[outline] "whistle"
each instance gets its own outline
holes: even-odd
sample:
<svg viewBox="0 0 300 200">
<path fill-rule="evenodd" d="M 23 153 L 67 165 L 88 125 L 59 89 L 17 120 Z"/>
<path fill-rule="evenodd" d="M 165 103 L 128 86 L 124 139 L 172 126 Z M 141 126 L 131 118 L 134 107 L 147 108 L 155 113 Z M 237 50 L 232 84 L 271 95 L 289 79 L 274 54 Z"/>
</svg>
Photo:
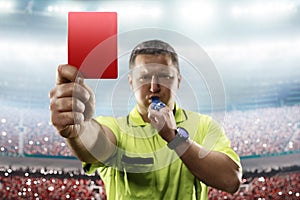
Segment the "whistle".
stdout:
<svg viewBox="0 0 300 200">
<path fill-rule="evenodd" d="M 157 110 L 158 111 L 162 108 L 166 106 L 163 102 L 160 101 L 158 97 L 155 96 L 151 98 L 152 100 L 151 109 Z"/>
</svg>

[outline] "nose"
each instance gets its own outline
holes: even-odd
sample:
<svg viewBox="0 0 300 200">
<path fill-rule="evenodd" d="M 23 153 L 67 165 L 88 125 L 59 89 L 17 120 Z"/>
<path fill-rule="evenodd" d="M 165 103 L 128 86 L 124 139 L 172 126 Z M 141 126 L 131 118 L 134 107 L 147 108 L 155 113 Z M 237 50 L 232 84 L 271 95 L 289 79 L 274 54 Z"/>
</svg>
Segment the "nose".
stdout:
<svg viewBox="0 0 300 200">
<path fill-rule="evenodd" d="M 160 86 L 158 82 L 157 77 L 156 77 L 153 75 L 151 79 L 150 91 L 153 93 L 156 93 L 160 91 Z"/>
</svg>

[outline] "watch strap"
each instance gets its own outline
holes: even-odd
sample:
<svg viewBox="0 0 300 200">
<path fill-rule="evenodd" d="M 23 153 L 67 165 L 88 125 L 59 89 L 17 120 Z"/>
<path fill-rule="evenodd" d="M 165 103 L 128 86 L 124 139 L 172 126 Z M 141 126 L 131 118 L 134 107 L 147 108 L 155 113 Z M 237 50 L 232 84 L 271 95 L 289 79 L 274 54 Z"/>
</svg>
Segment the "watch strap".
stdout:
<svg viewBox="0 0 300 200">
<path fill-rule="evenodd" d="M 188 141 L 189 137 L 187 136 L 183 136 L 185 135 L 181 134 L 179 129 L 181 128 L 177 128 L 175 131 L 175 138 L 167 144 L 168 147 L 172 150 L 173 150 L 180 144 Z M 185 129 L 184 131 L 186 131 Z"/>
</svg>

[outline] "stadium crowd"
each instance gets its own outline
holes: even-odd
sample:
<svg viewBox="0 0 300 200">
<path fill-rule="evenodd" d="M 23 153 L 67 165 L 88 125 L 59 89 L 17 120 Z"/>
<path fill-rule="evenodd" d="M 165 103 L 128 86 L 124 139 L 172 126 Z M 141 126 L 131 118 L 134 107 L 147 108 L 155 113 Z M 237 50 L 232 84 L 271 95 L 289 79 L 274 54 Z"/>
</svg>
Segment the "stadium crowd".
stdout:
<svg viewBox="0 0 300 200">
<path fill-rule="evenodd" d="M 232 144 L 231 144 L 235 151 L 241 156 L 243 156 L 273 154 L 292 151 L 299 150 L 300 138 L 299 139 L 300 127 L 300 106 L 293 106 L 289 107 L 285 106 L 285 107 L 270 108 L 242 111 L 236 111 L 228 112 L 224 121 L 224 128 L 228 136 L 231 140 Z"/>
<path fill-rule="evenodd" d="M 17 155 L 19 151 L 19 136 L 20 130 L 18 130 L 19 117 L 15 114 L 18 113 L 18 110 L 14 108 L 6 107 L 1 106 L 0 119 L 0 135 L 1 133 L 0 142 L 0 153 L 5 153 L 6 155 L 13 156 Z"/>
<path fill-rule="evenodd" d="M 300 106 L 293 106 L 289 107 L 267 108 L 262 109 L 242 111 L 231 111 L 226 113 L 224 121 L 224 128 L 228 136 L 231 140 L 233 149 L 241 156 L 273 154 L 298 150 L 300 149 Z M 21 153 L 27 155 L 64 156 L 72 156 L 65 143 L 63 138 L 58 135 L 49 121 L 49 114 L 46 110 L 25 109 L 21 110 L 16 108 L 4 107 L 0 115 L 0 155 L 16 156 Z"/>
<path fill-rule="evenodd" d="M 38 200 L 43 199 L 59 199 L 64 200 L 73 199 L 80 200 L 84 199 L 97 200 L 105 200 L 106 196 L 103 181 L 98 178 L 93 178 L 86 176 L 82 175 L 78 175 L 72 178 L 73 174 L 67 173 L 61 173 L 60 175 L 48 174 L 46 175 L 40 172 L 34 172 L 28 169 L 24 170 L 23 169 L 13 170 L 10 168 L 5 169 L 7 170 L 2 170 L 0 174 L 0 195 L 1 199 L 21 199 L 19 200 L 26 199 Z"/>
<path fill-rule="evenodd" d="M 47 110 L 29 109 L 20 109 L 8 107 L 4 107 L 2 110 L 5 111 L 0 113 L 0 135 L 1 133 L 0 142 L 0 154 L 5 155 L 14 156 L 18 156 L 19 154 L 32 155 L 57 156 L 61 156 L 68 157 L 72 155 L 68 148 L 67 148 L 63 138 L 60 137 L 56 132 L 54 128 L 49 121 L 49 114 Z"/>
<path fill-rule="evenodd" d="M 293 106 L 289 107 L 267 108 L 262 109 L 242 111 L 231 111 L 226 113 L 223 125 L 228 136 L 232 142 L 232 146 L 237 153 L 242 156 L 273 154 L 292 151 L 300 151 L 300 106 Z M 72 156 L 63 139 L 57 133 L 49 121 L 49 114 L 43 110 L 27 109 L 20 109 L 2 106 L 0 116 L 0 155 L 17 156 L 21 154 L 25 155 L 35 155 L 69 157 Z M 58 196 L 61 199 L 106 199 L 103 183 L 98 177 L 92 177 L 82 174 L 76 177 L 64 174 L 56 175 L 46 175 L 34 170 L 20 170 L 14 171 L 10 169 L 0 170 L 0 197 L 7 199 L 57 199 Z M 261 176 L 253 178 L 244 178 L 244 183 L 239 192 L 233 195 L 213 189 L 209 190 L 209 199 L 215 200 L 226 199 L 300 199 L 300 175 L 298 171 L 293 173 L 282 174 L 269 177 L 265 176 Z"/>
<path fill-rule="evenodd" d="M 248 200 L 266 200 L 270 199 L 279 200 L 283 199 L 296 200 L 300 199 L 300 172 L 295 172 L 293 173 L 288 173 L 280 174 L 269 177 L 256 177 L 251 180 L 244 179 L 244 184 L 241 188 L 239 192 L 233 195 L 214 189 L 210 189 L 209 194 L 209 199 L 212 200 L 230 199 L 241 200 L 247 199 Z"/>
<path fill-rule="evenodd" d="M 104 185 L 97 175 L 89 176 L 83 174 L 79 174 L 75 176 L 66 172 L 58 174 L 44 174 L 39 171 L 18 169 L 13 170 L 10 168 L 3 169 L 2 167 L 0 174 L 0 196 L 4 199 L 33 199 L 37 200 L 42 199 L 79 199 L 106 200 L 106 195 Z M 300 172 L 297 171 L 280 173 L 270 176 L 261 176 L 244 178 L 242 186 L 238 192 L 232 195 L 215 189 L 210 188 L 209 193 L 209 200 L 234 199 L 238 200 L 247 199 L 252 200 L 283 199 L 296 200 L 300 199 Z"/>
</svg>

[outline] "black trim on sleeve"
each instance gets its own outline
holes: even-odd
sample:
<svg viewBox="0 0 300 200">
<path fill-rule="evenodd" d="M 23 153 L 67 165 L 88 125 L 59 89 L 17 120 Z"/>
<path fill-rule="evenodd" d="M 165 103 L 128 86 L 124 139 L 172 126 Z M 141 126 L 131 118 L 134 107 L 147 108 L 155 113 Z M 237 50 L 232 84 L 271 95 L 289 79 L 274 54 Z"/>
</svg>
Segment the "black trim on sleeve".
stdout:
<svg viewBox="0 0 300 200">
<path fill-rule="evenodd" d="M 88 172 L 90 169 L 92 165 L 88 163 L 83 167 L 84 172 Z"/>
</svg>

